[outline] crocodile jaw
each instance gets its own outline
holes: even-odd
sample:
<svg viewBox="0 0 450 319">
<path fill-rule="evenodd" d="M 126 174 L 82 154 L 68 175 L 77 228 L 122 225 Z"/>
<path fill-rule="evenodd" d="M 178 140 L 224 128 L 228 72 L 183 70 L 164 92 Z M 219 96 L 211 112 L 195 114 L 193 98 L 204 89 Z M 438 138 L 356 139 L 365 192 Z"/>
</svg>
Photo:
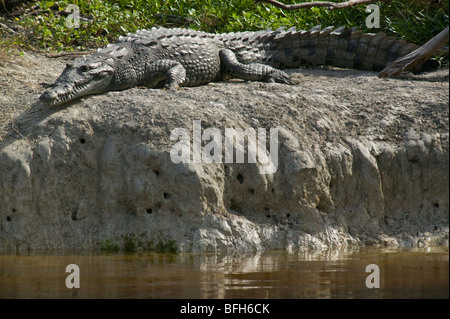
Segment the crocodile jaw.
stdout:
<svg viewBox="0 0 450 319">
<path fill-rule="evenodd" d="M 41 95 L 39 99 L 47 106 L 54 106 L 62 104 L 72 100 L 89 94 L 102 93 L 94 88 L 92 83 L 82 83 L 78 84 L 72 83 L 58 83 L 57 85 L 47 90 Z"/>
</svg>

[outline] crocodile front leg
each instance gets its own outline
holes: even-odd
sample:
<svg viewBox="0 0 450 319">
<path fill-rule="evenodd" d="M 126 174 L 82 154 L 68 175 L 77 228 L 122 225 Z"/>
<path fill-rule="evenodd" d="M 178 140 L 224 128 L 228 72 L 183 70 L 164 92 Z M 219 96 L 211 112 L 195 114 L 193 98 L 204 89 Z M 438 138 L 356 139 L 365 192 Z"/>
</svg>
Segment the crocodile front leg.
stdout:
<svg viewBox="0 0 450 319">
<path fill-rule="evenodd" d="M 243 64 L 239 62 L 234 53 L 228 49 L 221 49 L 219 53 L 221 62 L 221 70 L 223 78 L 232 77 L 252 81 L 263 81 L 272 83 L 295 84 L 290 78 L 290 76 L 284 72 L 267 65 L 257 63 Z"/>
<path fill-rule="evenodd" d="M 168 89 L 175 89 L 179 87 L 186 79 L 186 71 L 182 64 L 176 61 L 165 59 L 161 59 L 163 60 L 158 60 L 148 65 L 146 68 L 144 84 L 149 87 L 156 87 L 161 81 L 165 80 L 165 84 L 164 87 Z"/>
</svg>

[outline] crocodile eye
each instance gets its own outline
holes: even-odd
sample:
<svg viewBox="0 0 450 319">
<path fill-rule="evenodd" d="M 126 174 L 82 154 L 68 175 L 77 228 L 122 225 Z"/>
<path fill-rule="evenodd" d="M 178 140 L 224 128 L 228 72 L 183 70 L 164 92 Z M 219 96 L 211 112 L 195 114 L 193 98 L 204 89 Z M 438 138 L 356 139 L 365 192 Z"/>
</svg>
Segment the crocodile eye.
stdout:
<svg viewBox="0 0 450 319">
<path fill-rule="evenodd" d="M 82 65 L 80 68 L 80 69 L 82 72 L 86 72 L 90 70 L 88 69 L 90 69 L 88 65 Z"/>
</svg>

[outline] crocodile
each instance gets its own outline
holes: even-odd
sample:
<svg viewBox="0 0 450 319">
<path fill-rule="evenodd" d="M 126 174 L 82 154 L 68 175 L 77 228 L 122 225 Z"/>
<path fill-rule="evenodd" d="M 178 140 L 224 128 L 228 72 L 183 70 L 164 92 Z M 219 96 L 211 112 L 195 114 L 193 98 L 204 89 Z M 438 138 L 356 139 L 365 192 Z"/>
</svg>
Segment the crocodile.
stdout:
<svg viewBox="0 0 450 319">
<path fill-rule="evenodd" d="M 40 97 L 43 104 L 49 106 L 59 105 L 87 95 L 127 89 L 137 86 L 152 88 L 164 87 L 168 89 L 176 89 L 180 87 L 196 86 L 214 81 L 236 78 L 249 81 L 261 81 L 294 84 L 289 75 L 281 69 L 298 68 L 305 65 L 327 65 L 339 67 L 376 71 L 383 69 L 388 63 L 417 49 L 417 45 L 380 33 L 375 34 L 363 32 L 354 28 L 337 28 L 316 26 L 308 31 L 298 30 L 294 27 L 289 29 L 281 28 L 273 30 L 250 31 L 216 34 L 181 28 L 170 29 L 161 27 L 154 27 L 149 30 L 142 30 L 119 37 L 118 42 L 99 49 L 95 52 L 76 59 L 68 63 L 60 76 Z M 431 68 L 437 67 L 434 62 L 417 66 L 413 72 L 422 72 L 424 67 Z"/>
</svg>

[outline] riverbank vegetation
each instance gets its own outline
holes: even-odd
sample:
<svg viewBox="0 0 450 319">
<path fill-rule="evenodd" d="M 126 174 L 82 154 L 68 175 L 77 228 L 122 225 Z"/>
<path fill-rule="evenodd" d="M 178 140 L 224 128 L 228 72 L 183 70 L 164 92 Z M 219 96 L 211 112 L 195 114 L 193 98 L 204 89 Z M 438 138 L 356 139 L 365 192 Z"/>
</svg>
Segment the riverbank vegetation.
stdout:
<svg viewBox="0 0 450 319">
<path fill-rule="evenodd" d="M 331 11 L 325 8 L 315 8 L 289 11 L 285 11 L 268 4 L 256 3 L 252 0 L 232 0 L 228 1 L 210 0 L 130 0 L 46 1 L 9 1 L 9 7 L 4 0 L 0 0 L 0 46 L 5 47 L 13 45 L 23 48 L 53 51 L 61 51 L 84 50 L 95 47 L 117 40 L 118 36 L 141 29 L 159 25 L 167 27 L 185 27 L 212 32 L 225 32 L 296 26 L 299 29 L 308 29 L 320 24 L 325 27 L 329 25 L 355 27 L 367 32 L 384 32 L 421 45 L 449 25 L 448 14 L 449 0 L 418 0 L 414 1 L 402 0 L 378 4 L 380 8 L 380 29 L 368 29 L 364 22 L 368 14 L 365 5 Z M 69 4 L 75 4 L 79 10 L 79 27 L 68 27 L 76 13 L 70 9 Z M 287 4 L 296 2 L 287 0 Z"/>
</svg>

